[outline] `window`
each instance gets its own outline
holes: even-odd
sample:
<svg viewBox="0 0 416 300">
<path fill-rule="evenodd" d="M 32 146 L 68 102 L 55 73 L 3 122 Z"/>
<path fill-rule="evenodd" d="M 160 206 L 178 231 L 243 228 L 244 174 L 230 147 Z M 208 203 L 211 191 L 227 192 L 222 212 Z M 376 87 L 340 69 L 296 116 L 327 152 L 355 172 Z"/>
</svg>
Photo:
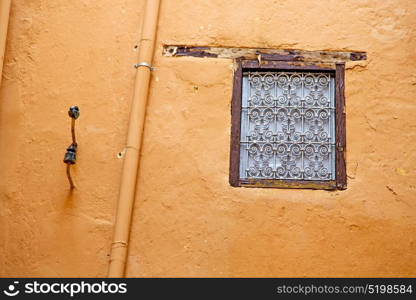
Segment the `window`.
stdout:
<svg viewBox="0 0 416 300">
<path fill-rule="evenodd" d="M 345 157 L 344 70 L 344 64 L 315 64 L 268 61 L 260 63 L 256 61 L 239 61 L 235 74 L 232 107 L 232 122 L 230 172 L 230 182 L 231 186 L 301 188 L 326 189 L 346 189 Z"/>
</svg>

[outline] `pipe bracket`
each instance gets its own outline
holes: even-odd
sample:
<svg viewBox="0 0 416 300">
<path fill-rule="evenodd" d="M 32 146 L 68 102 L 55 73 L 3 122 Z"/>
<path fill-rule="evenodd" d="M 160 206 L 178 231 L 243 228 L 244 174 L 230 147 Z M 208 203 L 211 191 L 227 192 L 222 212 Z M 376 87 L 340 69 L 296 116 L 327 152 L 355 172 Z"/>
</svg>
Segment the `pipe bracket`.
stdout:
<svg viewBox="0 0 416 300">
<path fill-rule="evenodd" d="M 136 69 L 140 67 L 146 67 L 150 69 L 152 71 L 154 71 L 155 68 L 150 65 L 149 63 L 145 62 L 140 62 L 135 64 L 134 65 L 134 66 Z"/>
</svg>

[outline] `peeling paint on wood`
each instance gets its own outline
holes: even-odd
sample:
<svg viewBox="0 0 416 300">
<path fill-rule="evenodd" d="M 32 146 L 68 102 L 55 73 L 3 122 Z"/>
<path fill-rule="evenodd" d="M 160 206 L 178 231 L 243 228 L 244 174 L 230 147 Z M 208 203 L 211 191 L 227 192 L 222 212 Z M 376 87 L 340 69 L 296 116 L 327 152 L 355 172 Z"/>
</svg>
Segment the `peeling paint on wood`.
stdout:
<svg viewBox="0 0 416 300">
<path fill-rule="evenodd" d="M 292 61 L 315 62 L 329 62 L 333 63 L 340 62 L 366 60 L 367 56 L 366 52 L 358 51 L 312 51 L 292 49 L 279 49 L 257 48 L 218 47 L 200 46 L 169 45 L 165 45 L 163 49 L 163 55 L 170 57 L 190 56 L 197 57 L 209 57 L 235 59 L 258 59 L 268 61 Z"/>
<path fill-rule="evenodd" d="M 231 128 L 230 160 L 230 166 L 229 181 L 231 186 L 238 187 L 239 185 L 239 174 L 240 152 L 240 137 L 241 115 L 241 108 L 242 86 L 242 65 L 240 60 L 237 60 L 237 68 L 234 74 L 234 79 L 232 100 L 231 111 L 231 117 L 232 121 Z"/>
<path fill-rule="evenodd" d="M 337 188 L 343 190 L 347 188 L 346 160 L 346 125 L 345 102 L 345 85 L 344 81 L 345 77 L 345 63 L 337 63 L 336 66 L 336 73 L 335 77 L 336 87 L 336 94 L 335 92 L 336 100 L 336 180 Z"/>
<path fill-rule="evenodd" d="M 296 61 L 268 61 L 248 60 L 243 60 L 242 63 L 243 68 L 266 69 L 294 70 L 303 70 L 326 71 L 335 71 L 335 63 L 310 62 Z"/>
<path fill-rule="evenodd" d="M 237 186 L 246 187 L 274 188 L 300 189 L 309 189 L 330 190 L 336 190 L 337 186 L 335 181 L 310 181 L 288 180 L 266 179 L 248 179 L 246 180 L 240 180 L 239 185 Z"/>
</svg>

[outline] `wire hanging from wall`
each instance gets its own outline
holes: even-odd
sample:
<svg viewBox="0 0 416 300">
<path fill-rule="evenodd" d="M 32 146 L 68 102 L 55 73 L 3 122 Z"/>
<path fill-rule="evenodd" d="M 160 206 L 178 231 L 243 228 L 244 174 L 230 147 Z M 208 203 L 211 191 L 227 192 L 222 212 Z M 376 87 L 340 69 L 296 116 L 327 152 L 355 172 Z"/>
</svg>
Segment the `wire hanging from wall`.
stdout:
<svg viewBox="0 0 416 300">
<path fill-rule="evenodd" d="M 75 187 L 71 174 L 70 169 L 71 165 L 75 164 L 76 162 L 76 157 L 77 145 L 75 133 L 75 120 L 80 116 L 80 112 L 78 106 L 71 106 L 69 109 L 68 114 L 71 119 L 71 126 L 72 144 L 68 147 L 64 157 L 64 161 L 67 165 L 66 172 L 70 186 L 71 190 L 75 188 Z"/>
</svg>

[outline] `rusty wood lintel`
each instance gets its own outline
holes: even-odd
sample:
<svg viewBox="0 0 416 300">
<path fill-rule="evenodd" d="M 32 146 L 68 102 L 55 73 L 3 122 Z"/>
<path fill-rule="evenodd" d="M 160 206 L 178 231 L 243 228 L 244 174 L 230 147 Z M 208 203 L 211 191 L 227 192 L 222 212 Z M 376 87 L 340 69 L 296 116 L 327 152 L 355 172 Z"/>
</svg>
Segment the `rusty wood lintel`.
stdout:
<svg viewBox="0 0 416 300">
<path fill-rule="evenodd" d="M 255 59 L 267 61 L 288 61 L 311 62 L 329 62 L 333 63 L 340 62 L 366 60 L 367 56 L 366 52 L 348 51 L 313 51 L 289 49 L 248 48 L 224 47 L 195 46 L 173 45 L 165 45 L 163 49 L 163 55 L 171 57 L 189 56 L 198 57 L 229 58 L 227 59 Z"/>
</svg>

